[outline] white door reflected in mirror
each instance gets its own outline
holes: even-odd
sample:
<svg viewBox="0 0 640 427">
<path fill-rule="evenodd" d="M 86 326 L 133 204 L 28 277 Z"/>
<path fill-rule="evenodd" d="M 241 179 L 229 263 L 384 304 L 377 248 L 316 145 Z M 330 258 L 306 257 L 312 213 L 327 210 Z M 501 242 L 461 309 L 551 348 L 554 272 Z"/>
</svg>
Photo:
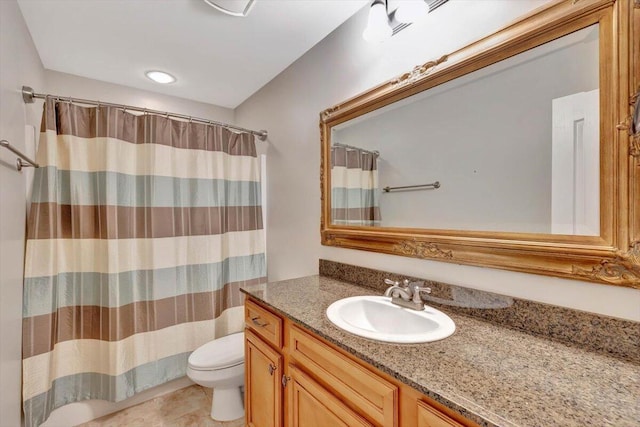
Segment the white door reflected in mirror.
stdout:
<svg viewBox="0 0 640 427">
<path fill-rule="evenodd" d="M 552 205 L 552 234 L 589 235 L 600 235 L 599 158 L 599 89 L 588 92 L 578 93 L 553 100 Z"/>
</svg>

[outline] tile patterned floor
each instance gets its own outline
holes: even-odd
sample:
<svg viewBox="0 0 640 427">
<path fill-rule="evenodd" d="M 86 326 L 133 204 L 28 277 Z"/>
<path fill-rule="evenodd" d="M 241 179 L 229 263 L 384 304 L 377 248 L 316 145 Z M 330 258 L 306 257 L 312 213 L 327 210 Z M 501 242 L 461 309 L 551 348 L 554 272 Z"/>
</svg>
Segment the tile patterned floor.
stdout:
<svg viewBox="0 0 640 427">
<path fill-rule="evenodd" d="M 197 384 L 159 397 L 143 403 L 80 425 L 79 427 L 244 427 L 244 418 L 228 422 L 216 422 L 210 418 L 211 400 L 211 389 L 201 387 Z"/>
</svg>

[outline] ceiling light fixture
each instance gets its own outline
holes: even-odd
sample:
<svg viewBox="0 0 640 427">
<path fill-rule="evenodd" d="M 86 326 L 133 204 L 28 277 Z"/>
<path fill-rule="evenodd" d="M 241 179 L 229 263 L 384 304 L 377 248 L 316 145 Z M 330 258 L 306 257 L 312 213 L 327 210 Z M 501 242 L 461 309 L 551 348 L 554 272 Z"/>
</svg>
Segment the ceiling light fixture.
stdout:
<svg viewBox="0 0 640 427">
<path fill-rule="evenodd" d="M 367 26 L 363 33 L 363 38 L 369 42 L 381 42 L 387 40 L 393 35 L 417 21 L 428 13 L 434 8 L 446 2 L 448 0 L 430 0 L 433 6 L 432 8 L 425 0 L 373 0 L 369 13 Z"/>
<path fill-rule="evenodd" d="M 390 25 L 387 9 L 386 1 L 382 0 L 374 0 L 369 11 L 368 23 L 363 33 L 363 38 L 369 42 L 381 42 L 388 39 L 392 36 L 393 31 Z"/>
<path fill-rule="evenodd" d="M 155 82 L 162 84 L 167 84 L 175 82 L 176 78 L 168 73 L 156 70 L 148 71 L 145 74 L 147 77 Z"/>
<path fill-rule="evenodd" d="M 217 2 L 213 0 L 204 0 L 205 3 L 219 11 L 228 15 L 236 17 L 246 17 L 249 13 L 255 4 L 255 0 L 247 0 L 245 7 L 242 11 L 235 11 L 222 6 L 218 3 L 224 2 L 225 0 L 217 0 Z M 226 0 L 228 4 L 230 0 Z"/>
</svg>

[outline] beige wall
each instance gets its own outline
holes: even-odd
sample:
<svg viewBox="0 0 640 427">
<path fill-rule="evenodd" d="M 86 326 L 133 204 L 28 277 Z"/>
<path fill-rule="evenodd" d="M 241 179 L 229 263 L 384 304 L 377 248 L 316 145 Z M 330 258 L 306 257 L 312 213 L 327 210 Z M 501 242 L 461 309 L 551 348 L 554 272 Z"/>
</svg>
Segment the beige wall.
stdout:
<svg viewBox="0 0 640 427">
<path fill-rule="evenodd" d="M 395 256 L 321 246 L 319 232 L 320 197 L 319 182 L 319 140 L 318 117 L 320 111 L 429 60 L 451 52 L 503 26 L 546 2 L 542 0 L 505 1 L 501 0 L 470 1 L 452 0 L 428 16 L 424 22 L 406 29 L 383 44 L 368 44 L 360 37 L 367 18 L 366 8 L 349 20 L 235 110 L 237 123 L 249 127 L 268 129 L 267 159 L 269 204 L 267 226 L 269 237 L 267 244 L 269 279 L 278 280 L 317 273 L 318 257 L 427 278 L 500 293 L 619 317 L 640 320 L 640 291 L 629 289 L 498 270 L 427 261 Z"/>
<path fill-rule="evenodd" d="M 24 250 L 26 199 L 25 192 L 26 172 L 20 173 L 15 167 L 16 156 L 4 149 L 0 149 L 0 426 L 19 426 L 21 417 L 21 329 L 22 307 L 23 257 Z M 0 139 L 5 139 L 22 151 L 26 150 L 25 137 L 25 125 L 39 126 L 41 104 L 27 106 L 22 101 L 20 89 L 23 84 L 43 85 L 43 68 L 16 2 L 2 0 L 0 4 Z"/>
</svg>

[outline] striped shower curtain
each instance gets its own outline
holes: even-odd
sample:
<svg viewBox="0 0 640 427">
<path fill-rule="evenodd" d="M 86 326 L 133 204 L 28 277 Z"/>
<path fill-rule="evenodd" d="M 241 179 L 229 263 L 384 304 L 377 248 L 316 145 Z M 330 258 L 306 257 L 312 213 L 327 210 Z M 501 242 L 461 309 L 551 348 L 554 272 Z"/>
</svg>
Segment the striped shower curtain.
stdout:
<svg viewBox="0 0 640 427">
<path fill-rule="evenodd" d="M 86 399 L 122 400 L 140 391 L 185 375 L 188 356 L 195 348 L 219 336 L 242 330 L 241 285 L 265 281 L 265 246 L 261 211 L 260 174 L 253 136 L 233 133 L 223 127 L 179 121 L 156 115 L 135 115 L 116 108 L 91 108 L 46 99 L 37 159 L 41 167 L 35 171 L 26 250 L 23 317 L 23 401 L 27 427 L 40 425 L 57 406 Z"/>
<path fill-rule="evenodd" d="M 340 146 L 331 146 L 331 184 L 332 190 L 331 207 L 332 223 L 339 225 L 366 226 L 379 226 L 381 220 L 379 202 L 378 174 L 377 165 L 377 155 L 368 151 Z"/>
</svg>

